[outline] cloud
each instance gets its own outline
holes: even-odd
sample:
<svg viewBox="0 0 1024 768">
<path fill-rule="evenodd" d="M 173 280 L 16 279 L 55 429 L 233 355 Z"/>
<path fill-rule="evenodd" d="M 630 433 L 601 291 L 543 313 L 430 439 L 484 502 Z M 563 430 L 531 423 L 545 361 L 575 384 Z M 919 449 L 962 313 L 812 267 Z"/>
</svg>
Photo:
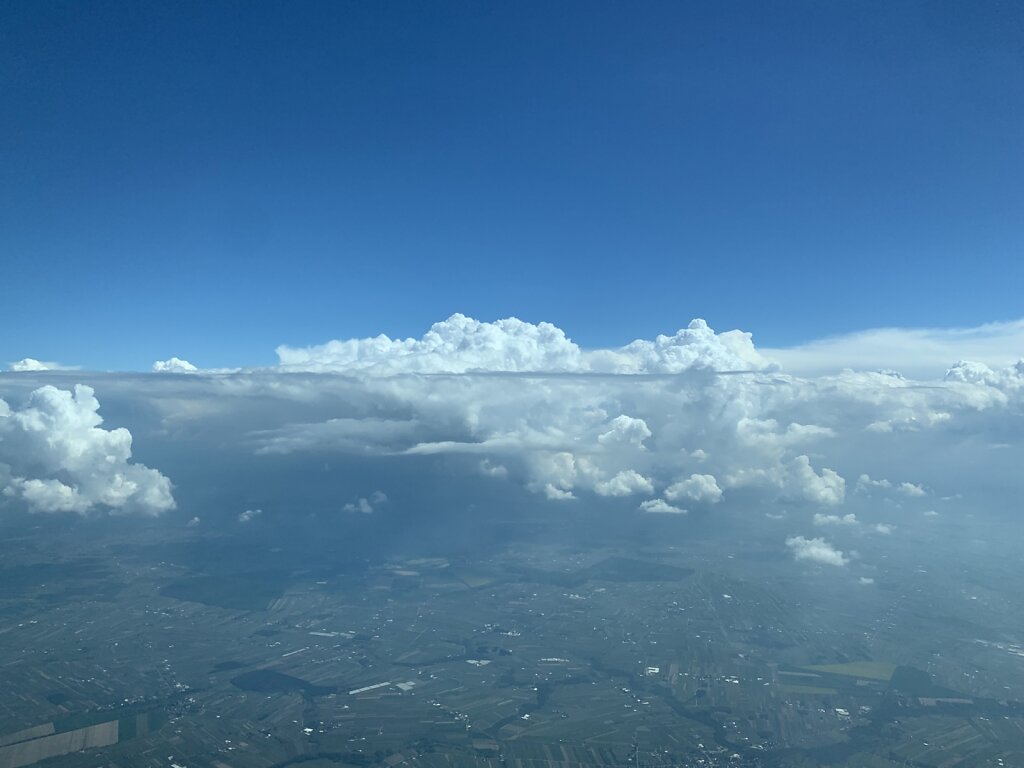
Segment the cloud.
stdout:
<svg viewBox="0 0 1024 768">
<path fill-rule="evenodd" d="M 779 489 L 780 497 L 791 501 L 812 503 L 817 505 L 834 506 L 842 504 L 845 498 L 845 479 L 834 470 L 825 467 L 819 473 L 815 471 L 808 456 L 802 454 L 783 462 L 773 462 L 765 461 L 759 466 L 741 466 L 727 477 L 727 484 L 734 487 L 753 486 L 767 486 Z M 767 453 L 771 456 L 775 451 Z"/>
<path fill-rule="evenodd" d="M 709 474 L 693 474 L 685 480 L 674 483 L 665 490 L 665 497 L 671 501 L 683 499 L 711 504 L 715 504 L 721 501 L 723 493 L 714 476 Z"/>
<path fill-rule="evenodd" d="M 374 514 L 383 505 L 388 502 L 388 497 L 383 492 L 378 490 L 371 494 L 369 498 L 364 497 L 360 497 L 344 505 L 343 511 L 349 513 L 358 513 L 368 515 Z"/>
<path fill-rule="evenodd" d="M 894 483 L 886 479 L 874 479 L 866 474 L 861 474 L 856 483 L 855 490 L 859 493 L 869 493 L 876 490 L 881 491 L 891 491 L 897 495 L 912 498 L 928 497 L 929 491 L 921 485 L 907 482 Z"/>
<path fill-rule="evenodd" d="M 393 340 L 384 335 L 366 339 L 338 340 L 303 348 L 280 346 L 277 351 L 282 369 L 308 371 L 399 373 L 462 373 L 475 370 L 498 371 L 570 371 L 579 369 L 580 350 L 560 329 L 548 323 L 535 325 L 511 318 L 491 323 L 481 322 L 456 313 L 444 321 L 435 323 L 421 339 Z"/>
<path fill-rule="evenodd" d="M 456 314 L 415 340 L 357 339 L 298 349 L 282 348 L 282 366 L 198 376 L 147 376 L 99 375 L 93 380 L 121 419 L 153 414 L 153 429 L 134 432 L 182 454 L 209 444 L 250 457 L 268 470 L 307 463 L 371 468 L 375 478 L 436 462 L 452 484 L 463 478 L 474 493 L 492 481 L 495 494 L 517 485 L 536 495 L 538 505 L 578 500 L 581 511 L 600 496 L 599 509 L 671 513 L 698 504 L 717 506 L 722 520 L 786 508 L 837 532 L 882 533 L 874 523 L 848 524 L 842 520 L 872 519 L 879 503 L 895 509 L 918 498 L 946 498 L 943 515 L 986 507 L 1009 508 L 1022 489 L 1011 481 L 1024 455 L 1024 366 L 954 362 L 947 375 L 924 382 L 890 372 L 845 370 L 825 375 L 799 376 L 773 367 L 745 332 L 718 333 L 699 320 L 676 333 L 609 349 L 583 349 L 556 327 L 511 320 L 483 323 Z M 63 469 L 39 470 L 22 462 L 10 436 L 0 434 L 0 461 L 19 466 L 0 477 L 7 498 L 37 509 L 79 509 L 103 504 L 92 473 L 76 481 Z M 0 375 L 0 392 L 19 404 L 39 382 L 63 378 L 46 372 Z M 347 499 L 356 512 L 377 507 L 371 496 Z M 903 526 L 925 525 L 919 516 Z"/>
<path fill-rule="evenodd" d="M 194 516 L 186 523 L 186 527 L 192 528 L 197 527 L 201 524 L 201 520 L 199 516 Z"/>
<path fill-rule="evenodd" d="M 24 358 L 24 359 L 10 363 L 9 370 L 12 372 L 35 372 L 50 371 L 75 370 L 75 368 L 65 366 L 55 362 L 43 361 L 31 358 Z"/>
<path fill-rule="evenodd" d="M 486 458 L 480 461 L 479 466 L 480 472 L 487 476 L 497 478 L 504 478 L 508 476 L 508 471 L 506 467 L 500 464 L 496 464 Z"/>
<path fill-rule="evenodd" d="M 175 357 L 168 358 L 170 359 L 154 362 L 152 369 L 153 372 L 162 373 L 196 373 L 199 369 L 188 361 Z"/>
<path fill-rule="evenodd" d="M 22 409 L 12 409 L 4 400 L 0 400 L 0 490 L 5 498 L 22 503 L 33 512 L 74 512 L 85 514 L 100 509 L 119 514 L 157 515 L 174 507 L 170 481 L 158 471 L 130 461 L 132 452 L 132 436 L 126 428 L 103 430 L 99 403 L 90 387 L 78 384 L 72 392 L 47 385 L 33 391 Z"/>
<path fill-rule="evenodd" d="M 639 505 L 639 510 L 643 512 L 655 514 L 673 514 L 682 515 L 687 514 L 687 510 L 672 505 L 661 499 L 651 499 L 643 502 Z"/>
<path fill-rule="evenodd" d="M 616 417 L 609 422 L 611 428 L 606 432 L 599 434 L 597 438 L 598 443 L 603 445 L 628 444 L 639 448 L 647 438 L 651 437 L 652 433 L 643 419 L 634 418 L 623 414 Z"/>
<path fill-rule="evenodd" d="M 621 348 L 584 351 L 551 323 L 530 324 L 513 317 L 489 323 L 457 314 L 433 325 L 421 339 L 394 340 L 384 335 L 362 339 L 336 340 L 308 347 L 278 346 L 280 369 L 292 371 L 391 374 L 407 373 L 530 372 L 562 373 L 585 372 L 629 374 L 676 373 L 691 370 L 751 370 L 769 368 L 769 363 L 756 352 L 749 334 L 738 331 L 717 334 L 698 318 L 672 336 L 660 335 L 653 340 L 637 340 Z"/>
<path fill-rule="evenodd" d="M 866 491 L 872 488 L 888 489 L 892 487 L 892 483 L 888 480 L 884 479 L 873 479 L 867 474 L 861 474 L 858 478 L 856 485 L 856 490 L 862 492 Z"/>
<path fill-rule="evenodd" d="M 819 513 L 815 513 L 813 517 L 813 524 L 816 526 L 844 526 L 853 527 L 858 525 L 858 521 L 855 514 L 851 513 L 842 516 L 836 515 L 826 515 Z"/>
<path fill-rule="evenodd" d="M 922 486 L 907 482 L 903 482 L 897 487 L 897 491 L 901 494 L 908 497 L 922 497 L 928 495 L 928 493 Z"/>
<path fill-rule="evenodd" d="M 599 482 L 594 485 L 594 491 L 598 494 L 604 496 L 625 496 L 640 493 L 652 493 L 654 489 L 650 480 L 634 470 L 625 470 L 618 473 L 609 480 Z"/>
<path fill-rule="evenodd" d="M 816 376 L 837 373 L 847 368 L 858 370 L 898 370 L 904 375 L 921 379 L 939 379 L 954 360 L 968 360 L 998 369 L 1015 363 L 1024 348 L 1024 319 L 1011 322 L 993 323 L 971 328 L 925 328 L 921 329 L 891 328 L 873 329 L 814 341 L 792 348 L 765 349 L 760 352 L 765 358 L 779 363 L 785 370 L 804 376 Z"/>
<path fill-rule="evenodd" d="M 807 539 L 801 536 L 787 538 L 786 544 L 796 560 L 801 561 L 805 560 L 826 565 L 839 566 L 846 566 L 850 560 L 840 551 L 834 548 L 822 538 Z"/>
<path fill-rule="evenodd" d="M 256 509 L 246 509 L 237 516 L 237 522 L 244 524 L 249 523 L 259 516 L 263 514 L 263 510 L 258 508 Z"/>
<path fill-rule="evenodd" d="M 974 367 L 975 376 L 957 375 L 925 384 L 890 372 L 852 371 L 804 379 L 772 368 L 745 332 L 717 333 L 700 320 L 675 334 L 611 349 L 580 349 L 561 329 L 512 319 L 485 324 L 457 314 L 437 324 L 419 339 L 354 339 L 299 349 L 281 348 L 281 365 L 273 369 L 195 378 L 193 390 L 206 388 L 214 407 L 185 396 L 169 400 L 164 417 L 171 430 L 185 418 L 212 420 L 211 408 L 246 408 L 248 431 L 238 439 L 258 455 L 312 454 L 338 459 L 346 454 L 387 462 L 410 456 L 450 456 L 474 475 L 518 483 L 547 500 L 563 502 L 597 495 L 611 499 L 661 494 L 668 506 L 757 502 L 815 507 L 823 522 L 856 513 L 842 508 L 869 493 L 899 499 L 918 487 L 949 496 L 964 489 L 951 486 L 964 464 L 938 448 L 962 443 L 967 456 L 980 455 L 964 441 L 992 433 L 992 444 L 1016 445 L 1001 413 L 1014 414 L 1024 396 L 1024 373 Z M 880 466 L 915 480 L 904 484 L 871 478 Z M 848 499 L 846 477 L 854 478 L 858 498 Z"/>
</svg>

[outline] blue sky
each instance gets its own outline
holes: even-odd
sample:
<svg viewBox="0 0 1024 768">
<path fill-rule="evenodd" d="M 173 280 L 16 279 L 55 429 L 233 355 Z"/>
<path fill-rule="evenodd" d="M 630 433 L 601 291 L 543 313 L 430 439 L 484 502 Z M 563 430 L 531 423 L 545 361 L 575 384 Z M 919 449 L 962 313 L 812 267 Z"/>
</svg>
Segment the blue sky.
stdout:
<svg viewBox="0 0 1024 768">
<path fill-rule="evenodd" d="M 716 328 L 752 330 L 759 345 L 779 346 L 877 326 L 969 326 L 1021 317 L 1024 175 L 1024 10 L 1011 3 L 434 3 L 176 4 L 12 2 L 0 6 L 0 361 L 30 357 L 98 368 L 148 368 L 154 359 L 178 355 L 205 366 L 270 363 L 275 346 L 371 335 L 418 336 L 432 323 L 458 311 L 485 320 L 508 316 L 555 323 L 583 346 L 615 345 L 681 327 L 698 315 Z"/>
</svg>

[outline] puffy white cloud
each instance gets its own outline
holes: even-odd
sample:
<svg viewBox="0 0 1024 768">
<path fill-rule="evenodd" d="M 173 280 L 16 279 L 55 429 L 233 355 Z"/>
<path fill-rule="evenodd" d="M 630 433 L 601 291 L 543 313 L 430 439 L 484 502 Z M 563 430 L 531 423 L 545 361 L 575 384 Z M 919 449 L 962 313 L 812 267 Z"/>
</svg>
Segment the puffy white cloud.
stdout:
<svg viewBox="0 0 1024 768">
<path fill-rule="evenodd" d="M 643 445 L 644 440 L 651 437 L 652 433 L 643 419 L 634 418 L 623 414 L 616 417 L 610 421 L 611 429 L 598 435 L 597 440 L 601 445 L 628 444 L 638 448 Z"/>
<path fill-rule="evenodd" d="M 366 339 L 338 340 L 307 348 L 277 347 L 281 367 L 288 370 L 345 372 L 364 371 L 379 373 L 461 373 L 469 371 L 573 371 L 579 369 L 581 351 L 560 329 L 548 323 L 530 324 L 512 317 L 487 324 L 457 313 L 436 324 L 420 339 L 393 340 L 384 335 Z"/>
<path fill-rule="evenodd" d="M 928 493 L 924 488 L 919 485 L 908 482 L 903 482 L 897 487 L 897 491 L 901 494 L 908 497 L 922 497 L 928 495 Z"/>
<path fill-rule="evenodd" d="M 906 497 L 923 497 L 929 495 L 929 491 L 921 485 L 905 481 L 904 482 L 894 483 L 886 479 L 874 479 L 866 474 L 860 474 L 856 484 L 856 491 L 862 493 L 868 493 L 874 490 L 892 491 L 896 494 Z"/>
<path fill-rule="evenodd" d="M 201 518 L 197 516 L 194 516 L 186 523 L 186 527 L 193 528 L 198 527 L 201 523 Z"/>
<path fill-rule="evenodd" d="M 673 501 L 684 499 L 711 504 L 718 503 L 722 498 L 723 492 L 718 485 L 715 476 L 708 474 L 692 474 L 689 478 L 675 483 L 665 489 L 664 495 L 668 500 Z"/>
<path fill-rule="evenodd" d="M 845 497 L 845 479 L 832 469 L 823 468 L 820 474 L 815 471 L 808 456 L 802 454 L 784 462 L 764 461 L 759 465 L 741 467 L 728 476 L 727 481 L 728 485 L 738 487 L 753 485 L 758 485 L 778 488 L 782 497 L 792 501 L 808 502 L 816 505 L 835 506 L 842 504 Z"/>
<path fill-rule="evenodd" d="M 126 428 L 103 430 L 99 403 L 90 387 L 78 384 L 72 392 L 47 385 L 33 391 L 22 409 L 14 409 L 0 399 L 0 487 L 5 498 L 21 501 L 32 511 L 87 513 L 101 507 L 113 513 L 132 513 L 155 515 L 175 507 L 169 480 L 156 470 L 131 462 L 132 437 Z"/>
<path fill-rule="evenodd" d="M 886 479 L 873 479 L 867 473 L 859 475 L 856 486 L 856 490 L 863 492 L 873 488 L 888 489 L 892 487 L 892 483 Z"/>
<path fill-rule="evenodd" d="M 676 514 L 678 515 L 687 514 L 687 510 L 670 504 L 661 499 L 651 499 L 643 501 L 639 506 L 640 511 L 653 514 Z"/>
<path fill-rule="evenodd" d="M 252 522 L 255 519 L 263 514 L 263 510 L 259 508 L 255 509 L 246 509 L 237 516 L 237 522 L 244 524 Z"/>
<path fill-rule="evenodd" d="M 365 497 L 359 497 L 343 506 L 343 511 L 349 513 L 358 513 L 368 515 L 373 514 L 383 505 L 388 502 L 388 497 L 383 492 L 378 490 L 371 494 L 369 498 Z"/>
<path fill-rule="evenodd" d="M 676 332 L 673 336 L 659 335 L 653 341 L 637 340 L 617 350 L 596 350 L 587 354 L 584 359 L 587 369 L 624 374 L 651 373 L 677 373 L 694 370 L 724 371 L 762 370 L 771 367 L 770 363 L 758 353 L 754 347 L 751 334 L 737 331 L 716 334 L 703 319 L 694 319 L 687 327 Z"/>
<path fill-rule="evenodd" d="M 196 373 L 199 369 L 194 365 L 188 361 L 177 357 L 172 357 L 168 359 L 154 362 L 152 368 L 153 372 L 162 373 Z"/>
<path fill-rule="evenodd" d="M 594 486 L 594 491 L 598 494 L 604 496 L 625 496 L 640 493 L 652 493 L 654 489 L 650 480 L 632 469 L 619 472 L 609 480 L 597 482 Z"/>
<path fill-rule="evenodd" d="M 750 334 L 736 331 L 717 334 L 698 318 L 672 336 L 658 335 L 653 341 L 637 340 L 621 348 L 584 351 L 551 323 L 530 324 L 513 317 L 484 323 L 457 313 L 447 319 L 434 324 L 421 339 L 394 340 L 384 335 L 371 338 L 330 341 L 324 344 L 300 348 L 283 345 L 277 348 L 281 369 L 295 371 L 392 374 L 401 373 L 464 373 L 474 371 L 503 372 L 590 372 L 628 374 L 675 373 L 692 370 L 734 371 L 767 369 L 771 365 L 756 352 Z"/>
<path fill-rule="evenodd" d="M 486 476 L 498 478 L 503 478 L 508 476 L 508 469 L 503 465 L 494 463 L 490 460 L 486 458 L 480 461 L 479 466 L 480 472 Z"/>
<path fill-rule="evenodd" d="M 819 538 L 808 539 L 802 536 L 795 536 L 787 539 L 786 544 L 796 560 L 800 561 L 804 560 L 832 566 L 844 566 L 848 564 L 849 560 L 842 551 L 836 549 L 823 539 Z"/>
<path fill-rule="evenodd" d="M 10 363 L 9 370 L 13 372 L 32 372 L 70 370 L 75 370 L 74 368 L 49 361 L 42 361 L 32 358 L 24 358 L 24 359 Z"/>
<path fill-rule="evenodd" d="M 813 524 L 816 526 L 858 526 L 858 521 L 855 514 L 851 513 L 842 516 L 836 515 L 827 515 L 819 513 L 815 513 L 813 517 Z"/>
</svg>

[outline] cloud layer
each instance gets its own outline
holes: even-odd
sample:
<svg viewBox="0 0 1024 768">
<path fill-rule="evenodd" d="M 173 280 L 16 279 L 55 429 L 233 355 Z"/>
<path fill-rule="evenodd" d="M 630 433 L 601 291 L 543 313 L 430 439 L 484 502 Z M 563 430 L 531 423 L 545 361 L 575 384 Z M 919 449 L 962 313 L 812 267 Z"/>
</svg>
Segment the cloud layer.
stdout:
<svg viewBox="0 0 1024 768">
<path fill-rule="evenodd" d="M 265 462 L 268 467 L 295 461 L 340 466 L 349 461 L 372 462 L 382 478 L 411 458 L 444 457 L 450 470 L 500 491 L 512 483 L 535 495 L 536 504 L 614 507 L 623 513 L 716 518 L 744 513 L 778 527 L 778 546 L 800 560 L 837 566 L 849 564 L 862 539 L 893 541 L 920 525 L 940 525 L 954 510 L 1009 509 L 1021 490 L 1013 479 L 1024 456 L 1024 365 L 949 359 L 946 372 L 921 381 L 890 371 L 845 370 L 814 376 L 781 371 L 742 331 L 718 333 L 697 319 L 678 332 L 612 349 L 584 350 L 555 326 L 509 319 L 487 324 L 456 314 L 417 339 L 351 339 L 302 348 L 281 347 L 279 367 L 237 372 L 197 372 L 173 357 L 159 371 L 187 371 L 196 375 L 103 380 L 108 391 L 160 420 L 148 439 L 213 443 Z M 102 430 L 92 389 L 41 388 L 19 412 L 8 408 L 0 419 L 2 486 L 7 499 L 40 511 L 109 509 L 153 514 L 173 506 L 168 480 L 157 471 L 129 463 L 131 436 L 124 430 Z M 382 479 L 379 497 L 356 487 L 332 502 L 332 510 L 368 514 L 380 510 L 391 490 Z M 255 497 L 240 509 L 266 503 Z"/>
</svg>

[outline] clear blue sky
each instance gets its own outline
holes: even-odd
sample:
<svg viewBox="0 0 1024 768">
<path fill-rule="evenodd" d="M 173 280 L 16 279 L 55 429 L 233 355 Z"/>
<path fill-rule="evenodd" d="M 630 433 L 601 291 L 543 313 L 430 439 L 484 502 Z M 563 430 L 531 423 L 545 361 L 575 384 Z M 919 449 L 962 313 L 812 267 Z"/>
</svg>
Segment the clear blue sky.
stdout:
<svg viewBox="0 0 1024 768">
<path fill-rule="evenodd" d="M 35 0 L 0 4 L 0 362 L 28 356 L 101 368 L 147 368 L 153 360 L 178 354 L 204 366 L 272 363 L 274 346 L 372 334 L 417 335 L 455 310 L 487 320 L 510 315 L 555 322 L 584 346 L 615 344 L 674 330 L 699 315 L 721 330 L 740 326 L 768 346 L 878 325 L 969 325 L 1024 316 L 1024 5 L 1013 2 L 610 3 L 606 2 L 55 3 Z"/>
</svg>

